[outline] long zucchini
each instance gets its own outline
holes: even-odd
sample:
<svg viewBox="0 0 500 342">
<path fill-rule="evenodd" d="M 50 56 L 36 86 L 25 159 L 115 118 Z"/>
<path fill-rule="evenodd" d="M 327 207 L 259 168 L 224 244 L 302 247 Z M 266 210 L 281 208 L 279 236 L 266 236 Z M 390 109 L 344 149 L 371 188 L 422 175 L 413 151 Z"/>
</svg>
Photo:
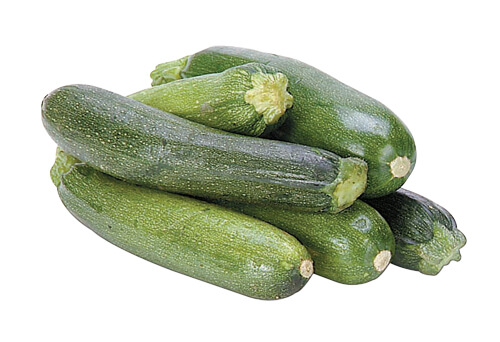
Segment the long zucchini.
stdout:
<svg viewBox="0 0 500 342">
<path fill-rule="evenodd" d="M 193 78 L 179 80 L 143 90 L 128 96 L 129 97 L 151 106 L 176 115 L 208 126 L 235 133 L 254 136 L 266 135 L 283 123 L 285 111 L 292 106 L 293 100 L 292 96 L 287 92 L 288 80 L 285 75 L 266 65 L 254 63 L 228 69 L 221 73 L 211 74 Z"/>
<path fill-rule="evenodd" d="M 443 267 L 449 264 L 452 260 L 459 261 L 461 257 L 460 250 L 466 243 L 466 239 L 463 233 L 457 229 L 456 221 L 447 210 L 428 199 L 405 189 L 401 189 L 394 193 L 380 198 L 368 200 L 369 204 L 379 211 L 389 224 L 395 236 L 396 242 L 396 248 L 392 263 L 411 270 L 415 270 L 428 275 L 437 275 Z"/>
<path fill-rule="evenodd" d="M 244 202 L 294 206 L 299 210 L 319 211 L 324 210 L 338 211 L 349 206 L 364 190 L 366 183 L 366 163 L 356 158 L 342 158 L 325 150 L 294 144 L 232 134 L 201 125 L 151 107 L 134 100 L 96 87 L 81 85 L 61 87 L 47 96 L 42 103 L 42 119 L 47 131 L 63 150 L 103 172 L 124 180 L 173 192 L 207 198 Z"/>
<path fill-rule="evenodd" d="M 298 212 L 294 210 L 275 208 L 267 206 L 259 206 L 224 202 L 223 205 L 267 222 L 295 236 L 308 250 L 314 262 L 314 272 L 319 275 L 344 284 L 359 284 L 368 282 L 377 278 L 386 268 L 394 252 L 394 237 L 387 223 L 377 211 L 358 199 L 351 207 L 337 214 L 327 213 L 316 213 Z"/>
<path fill-rule="evenodd" d="M 315 68 L 293 59 L 247 49 L 231 47 L 212 47 L 176 61 L 160 64 L 151 74 L 154 85 L 168 82 L 173 78 L 186 78 L 220 72 L 232 67 L 252 62 L 258 62 L 274 67 L 289 78 L 289 91 L 294 97 L 293 107 L 288 110 L 286 122 L 275 133 L 274 137 L 286 141 L 314 146 L 334 152 L 344 157 L 358 157 L 368 162 L 368 184 L 363 198 L 378 197 L 391 193 L 403 185 L 413 169 L 416 161 L 416 150 L 414 141 L 410 132 L 400 119 L 389 109 L 379 102 L 357 91 Z"/>
<path fill-rule="evenodd" d="M 198 200 L 149 188 L 132 185 L 104 174 L 58 150 L 56 161 L 51 171 L 51 177 L 65 206 L 77 219 L 107 241 L 135 255 L 172 270 L 254 298 L 265 299 L 275 299 L 287 297 L 300 290 L 307 282 L 313 272 L 313 267 L 309 252 L 293 237 L 269 224 L 225 208 Z"/>
</svg>

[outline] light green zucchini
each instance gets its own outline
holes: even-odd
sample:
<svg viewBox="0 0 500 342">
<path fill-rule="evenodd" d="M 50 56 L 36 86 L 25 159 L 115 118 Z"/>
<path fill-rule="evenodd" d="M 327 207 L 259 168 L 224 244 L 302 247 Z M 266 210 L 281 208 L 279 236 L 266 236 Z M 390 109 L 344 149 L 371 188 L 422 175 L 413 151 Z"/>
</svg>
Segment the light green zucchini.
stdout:
<svg viewBox="0 0 500 342">
<path fill-rule="evenodd" d="M 287 91 L 288 80 L 284 74 L 277 72 L 274 68 L 256 63 L 252 63 L 228 69 L 220 73 L 212 74 L 186 79 L 182 79 L 155 87 L 149 88 L 128 96 L 148 105 L 179 116 L 198 123 L 230 132 L 254 136 L 266 135 L 279 126 L 284 120 L 285 111 L 292 106 L 293 98 Z"/>
<path fill-rule="evenodd" d="M 98 171 L 59 150 L 55 164 L 51 171 L 51 177 L 65 206 L 78 220 L 107 241 L 135 255 L 172 270 L 242 294 L 250 297 L 262 299 L 276 299 L 288 297 L 301 289 L 313 273 L 313 266 L 309 253 L 294 237 L 269 224 L 222 207 L 191 198 L 126 183 Z"/>
</svg>

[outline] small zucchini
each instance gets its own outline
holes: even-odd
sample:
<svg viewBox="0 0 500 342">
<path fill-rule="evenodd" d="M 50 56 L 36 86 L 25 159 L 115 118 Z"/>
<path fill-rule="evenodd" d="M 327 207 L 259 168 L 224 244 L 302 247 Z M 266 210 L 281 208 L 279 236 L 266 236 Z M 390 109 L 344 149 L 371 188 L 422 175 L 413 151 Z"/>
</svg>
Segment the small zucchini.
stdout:
<svg viewBox="0 0 500 342">
<path fill-rule="evenodd" d="M 314 262 L 314 270 L 316 274 L 344 284 L 359 284 L 368 282 L 377 278 L 386 268 L 394 252 L 394 237 L 387 223 L 377 211 L 365 203 L 358 200 L 351 207 L 337 214 L 327 213 L 310 213 L 264 206 L 230 203 L 222 203 L 223 205 L 267 222 L 295 236 L 308 250 Z"/>
<path fill-rule="evenodd" d="M 198 197 L 244 202 L 294 206 L 297 210 L 316 211 L 326 210 L 339 211 L 349 206 L 364 190 L 366 183 L 366 163 L 357 158 L 342 158 L 330 152 L 306 146 L 233 134 L 211 128 L 170 114 L 128 98 L 96 87 L 81 85 L 61 87 L 47 96 L 42 103 L 42 120 L 49 134 L 63 150 L 102 172 L 133 183 Z"/>
<path fill-rule="evenodd" d="M 273 68 L 262 64 L 252 63 L 228 69 L 223 72 L 186 79 L 182 79 L 155 87 L 149 88 L 128 96 L 150 106 L 151 106 L 201 124 L 227 131 L 252 136 L 266 135 L 277 127 L 283 122 L 285 111 L 292 106 L 293 98 L 287 91 L 288 83 L 287 77 Z"/>
<path fill-rule="evenodd" d="M 113 178 L 98 171 L 59 150 L 56 161 L 51 171 L 51 177 L 66 208 L 81 222 L 107 241 L 135 255 L 169 269 L 254 298 L 265 299 L 285 298 L 299 291 L 307 282 L 313 272 L 313 266 L 309 253 L 294 237 L 269 224 L 222 207 L 191 198 L 130 184 Z"/>
<path fill-rule="evenodd" d="M 358 157 L 368 162 L 368 184 L 363 198 L 379 197 L 390 193 L 401 187 L 413 170 L 416 160 L 416 150 L 414 140 L 409 130 L 399 118 L 389 109 L 379 102 L 340 82 L 334 78 L 309 65 L 293 59 L 247 49 L 221 46 L 223 47 L 212 47 L 176 61 L 160 64 L 151 74 L 153 85 L 167 83 L 172 79 L 196 77 L 201 75 L 221 72 L 235 66 L 253 62 L 262 63 L 275 68 L 287 76 L 289 81 L 289 91 L 294 97 L 293 107 L 288 110 L 286 120 L 280 128 L 273 133 L 273 138 L 318 147 L 335 153 L 344 157 Z"/>
<path fill-rule="evenodd" d="M 456 222 L 450 213 L 444 208 L 424 197 L 404 189 L 401 189 L 394 193 L 380 198 L 368 200 L 369 204 L 379 211 L 389 224 L 395 236 L 396 242 L 396 248 L 392 263 L 404 268 L 415 270 L 428 275 L 437 275 L 444 266 L 449 264 L 453 260 L 457 261 L 461 260 L 460 249 L 466 244 L 466 239 L 463 233 L 457 229 Z"/>
</svg>

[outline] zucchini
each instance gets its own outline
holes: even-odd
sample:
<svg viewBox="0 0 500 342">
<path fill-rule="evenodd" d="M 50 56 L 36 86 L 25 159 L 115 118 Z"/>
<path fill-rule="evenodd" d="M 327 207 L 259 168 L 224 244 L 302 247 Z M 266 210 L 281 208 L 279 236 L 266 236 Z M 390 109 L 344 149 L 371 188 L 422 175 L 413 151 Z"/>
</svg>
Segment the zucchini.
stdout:
<svg viewBox="0 0 500 342">
<path fill-rule="evenodd" d="M 299 291 L 307 282 L 313 272 L 312 261 L 306 249 L 292 236 L 269 224 L 219 206 L 191 198 L 130 184 L 104 174 L 58 150 L 56 162 L 51 172 L 52 179 L 65 206 L 78 220 L 107 241 L 133 254 L 166 268 L 254 298 L 265 299 L 285 298 Z"/>
<path fill-rule="evenodd" d="M 338 214 L 326 213 L 316 213 L 298 212 L 293 210 L 245 204 L 229 203 L 222 203 L 223 205 L 267 222 L 295 236 L 308 250 L 314 262 L 314 272 L 319 275 L 343 284 L 359 284 L 368 282 L 375 279 L 386 269 L 394 252 L 394 237 L 387 223 L 377 211 L 362 201 L 358 200 L 350 207 Z"/>
<path fill-rule="evenodd" d="M 207 198 L 256 203 L 293 206 L 300 210 L 318 211 L 323 210 L 338 211 L 350 205 L 363 191 L 366 184 L 366 164 L 361 160 L 353 158 L 342 158 L 330 152 L 300 145 L 233 134 L 207 127 L 159 110 L 123 96 L 95 87 L 83 85 L 74 85 L 59 88 L 47 96 L 42 103 L 42 120 L 49 134 L 63 150 L 102 172 L 130 182 L 172 192 Z"/>
<path fill-rule="evenodd" d="M 395 236 L 396 242 L 396 248 L 392 263 L 404 268 L 415 270 L 428 275 L 437 275 L 444 266 L 449 264 L 452 260 L 459 261 L 461 257 L 460 250 L 466 243 L 466 239 L 463 233 L 459 230 L 453 217 L 446 209 L 426 198 L 407 190 L 401 189 L 396 192 L 381 198 L 372 199 L 367 202 L 380 212 L 389 224 Z"/>
<path fill-rule="evenodd" d="M 289 91 L 294 98 L 294 105 L 287 112 L 287 118 L 283 125 L 273 134 L 274 138 L 291 142 L 313 146 L 328 150 L 344 157 L 357 157 L 365 160 L 368 164 L 368 184 L 363 198 L 379 197 L 390 193 L 401 187 L 413 170 L 416 160 L 415 144 L 411 133 L 401 120 L 389 109 L 379 102 L 357 91 L 315 68 L 293 59 L 247 49 L 230 47 L 212 47 L 176 61 L 160 64 L 151 74 L 153 85 L 169 82 L 171 78 L 188 78 L 206 74 L 221 72 L 232 67 L 252 62 L 258 62 L 274 67 L 289 78 Z"/>
<path fill-rule="evenodd" d="M 288 80 L 284 74 L 262 64 L 252 63 L 228 69 L 221 73 L 212 74 L 186 79 L 182 79 L 155 87 L 149 88 L 133 94 L 129 97 L 151 106 L 201 124 L 227 131 L 246 135 L 257 136 L 266 135 L 277 127 L 283 122 L 285 111 L 292 106 L 293 98 L 286 90 L 288 85 Z"/>
</svg>

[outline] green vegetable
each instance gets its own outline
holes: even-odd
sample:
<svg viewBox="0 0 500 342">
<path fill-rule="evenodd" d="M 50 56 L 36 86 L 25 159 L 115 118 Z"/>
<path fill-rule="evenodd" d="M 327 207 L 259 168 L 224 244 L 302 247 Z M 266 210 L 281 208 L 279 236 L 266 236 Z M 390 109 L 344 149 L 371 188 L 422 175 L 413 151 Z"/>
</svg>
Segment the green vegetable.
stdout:
<svg viewBox="0 0 500 342">
<path fill-rule="evenodd" d="M 81 222 L 107 241 L 135 255 L 172 270 L 254 298 L 275 299 L 287 297 L 299 291 L 307 282 L 313 272 L 312 261 L 306 249 L 292 236 L 269 224 L 219 206 L 183 196 L 129 184 L 104 174 L 58 150 L 56 162 L 51 172 L 52 180 L 57 187 L 60 198 L 69 211 Z"/>
<path fill-rule="evenodd" d="M 285 75 L 276 71 L 272 68 L 261 64 L 253 63 L 228 69 L 221 73 L 211 74 L 177 81 L 146 89 L 131 95 L 129 97 L 151 106 L 187 119 L 212 127 L 231 132 L 255 136 L 259 136 L 272 131 L 283 122 L 285 111 L 292 106 L 293 98 L 286 90 L 288 85 L 288 80 Z"/>
<path fill-rule="evenodd" d="M 400 189 L 396 193 L 380 198 L 369 200 L 369 204 L 379 211 L 389 224 L 395 236 L 396 242 L 396 248 L 392 263 L 405 268 L 419 271 L 424 274 L 435 275 L 439 273 L 444 266 L 449 264 L 453 260 L 457 261 L 461 260 L 460 249 L 466 244 L 466 238 L 457 228 L 455 220 L 447 210 L 426 198 L 404 189 Z"/>
<path fill-rule="evenodd" d="M 394 237 L 387 223 L 377 211 L 361 201 L 357 201 L 350 207 L 338 214 L 326 213 L 309 213 L 263 206 L 239 204 L 226 202 L 222 204 L 272 224 L 296 237 L 308 250 L 312 257 L 314 262 L 315 273 L 338 282 L 348 284 L 361 284 L 375 279 L 385 270 L 394 252 Z"/>
<path fill-rule="evenodd" d="M 368 164 L 368 184 L 364 197 L 379 197 L 395 191 L 406 181 L 414 167 L 416 159 L 416 149 L 411 133 L 399 118 L 383 104 L 355 90 L 313 67 L 296 60 L 271 54 L 241 48 L 225 47 L 213 47 L 176 61 L 160 64 L 152 73 L 153 85 L 169 82 L 171 78 L 188 78 L 208 74 L 221 72 L 229 68 L 251 62 L 259 62 L 275 68 L 289 78 L 289 92 L 294 96 L 294 105 L 287 112 L 287 118 L 283 125 L 275 132 L 274 137 L 286 141 L 314 146 L 334 152 L 344 157 L 352 156 L 364 159 Z"/>
<path fill-rule="evenodd" d="M 42 103 L 42 120 L 49 134 L 63 150 L 102 172 L 133 183 L 199 197 L 244 202 L 294 206 L 299 210 L 319 211 L 327 209 L 337 211 L 347 207 L 363 192 L 366 184 L 366 163 L 356 158 L 342 158 L 332 153 L 315 148 L 271 140 L 236 135 L 204 126 L 148 106 L 136 101 L 96 87 L 81 85 L 61 87 L 47 96 Z"/>
</svg>

